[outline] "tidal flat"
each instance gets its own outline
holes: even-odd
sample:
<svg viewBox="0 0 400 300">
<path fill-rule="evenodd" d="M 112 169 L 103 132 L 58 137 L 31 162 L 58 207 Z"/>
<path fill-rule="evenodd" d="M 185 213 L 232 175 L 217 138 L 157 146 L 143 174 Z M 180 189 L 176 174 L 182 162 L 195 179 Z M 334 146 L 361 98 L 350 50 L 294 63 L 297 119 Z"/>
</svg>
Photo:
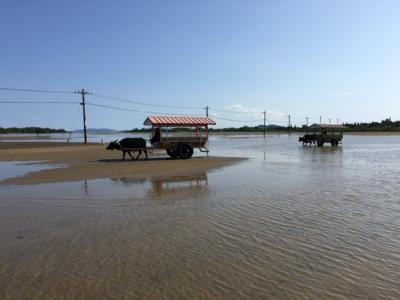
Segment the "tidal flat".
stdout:
<svg viewBox="0 0 400 300">
<path fill-rule="evenodd" d="M 29 182 L 7 180 L 0 188 L 0 299 L 26 298 L 41 299 L 89 298 L 210 299 L 288 298 L 327 299 L 347 298 L 356 299 L 400 299 L 399 275 L 400 270 L 400 136 L 368 136 L 346 135 L 340 147 L 303 147 L 297 141 L 297 135 L 272 135 L 264 139 L 258 135 L 234 136 L 212 136 L 210 145 L 212 157 L 196 156 L 192 162 L 198 167 L 179 165 L 174 172 L 154 172 L 133 174 L 141 165 L 160 161 L 128 161 L 124 163 L 132 170 L 89 179 L 84 176 L 72 180 Z M 91 161 L 120 159 L 120 153 L 106 153 L 111 157 L 100 157 L 89 152 L 81 154 L 82 160 Z M 227 158 L 227 162 L 204 168 L 201 161 L 216 159 Z M 20 160 L 2 145 L 3 160 Z M 49 159 L 54 163 L 73 163 L 68 150 L 62 159 Z M 42 160 L 41 156 L 26 149 L 25 160 Z M 55 169 L 36 172 L 48 175 Z M 36 176 L 34 170 L 27 178 Z"/>
<path fill-rule="evenodd" d="M 189 160 L 172 160 L 165 154 L 165 150 L 156 150 L 149 152 L 149 159 L 144 161 L 144 154 L 136 160 L 126 158 L 125 162 L 121 160 L 122 154 L 119 150 L 110 151 L 105 149 L 106 145 L 93 143 L 85 145 L 76 143 L 44 142 L 6 142 L 0 143 L 0 161 L 4 164 L 19 160 L 16 165 L 28 165 L 42 168 L 34 172 L 28 172 L 23 176 L 13 176 L 7 175 L 7 170 L 3 167 L 3 175 L 0 180 L 0 184 L 36 184 L 86 180 L 113 177 L 120 177 L 141 178 L 151 176 L 155 177 L 188 174 L 205 171 L 233 164 L 246 158 L 230 157 L 221 157 L 198 155 Z M 138 153 L 132 153 L 135 157 Z"/>
</svg>

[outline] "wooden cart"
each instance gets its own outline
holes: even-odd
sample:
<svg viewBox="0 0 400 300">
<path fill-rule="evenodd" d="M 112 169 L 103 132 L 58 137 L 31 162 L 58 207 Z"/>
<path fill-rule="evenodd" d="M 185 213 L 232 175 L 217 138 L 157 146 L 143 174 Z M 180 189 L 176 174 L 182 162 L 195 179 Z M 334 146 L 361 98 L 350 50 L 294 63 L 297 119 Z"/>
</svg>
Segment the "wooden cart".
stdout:
<svg viewBox="0 0 400 300">
<path fill-rule="evenodd" d="M 179 117 L 173 116 L 149 116 L 144 123 L 145 126 L 152 126 L 152 135 L 151 142 L 153 149 L 165 149 L 168 155 L 173 158 L 188 159 L 192 157 L 194 149 L 196 148 L 203 152 L 209 152 L 208 147 L 208 126 L 217 124 L 214 121 L 207 117 L 203 117 L 183 116 Z M 172 132 L 171 128 L 175 128 L 182 129 L 178 132 Z"/>
<path fill-rule="evenodd" d="M 314 124 L 308 128 L 310 128 L 311 133 L 307 133 L 303 136 L 299 138 L 299 142 L 303 142 L 303 146 L 310 145 L 315 145 L 319 147 L 323 147 L 324 143 L 329 143 L 333 146 L 338 146 L 342 142 L 343 136 L 343 132 L 347 127 L 343 125 L 325 124 Z"/>
</svg>

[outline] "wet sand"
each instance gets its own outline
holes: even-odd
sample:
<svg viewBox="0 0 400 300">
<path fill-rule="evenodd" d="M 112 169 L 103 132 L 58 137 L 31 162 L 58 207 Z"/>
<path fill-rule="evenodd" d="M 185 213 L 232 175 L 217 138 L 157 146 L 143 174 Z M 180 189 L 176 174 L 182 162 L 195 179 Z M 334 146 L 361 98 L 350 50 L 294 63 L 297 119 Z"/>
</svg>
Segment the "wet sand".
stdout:
<svg viewBox="0 0 400 300">
<path fill-rule="evenodd" d="M 400 136 L 347 136 L 340 147 L 302 147 L 295 136 L 282 135 L 267 139 L 242 137 L 212 139 L 210 146 L 214 155 L 237 157 L 246 156 L 252 159 L 219 170 L 201 172 L 188 176 L 183 174 L 193 170 L 187 166 L 211 159 L 203 156 L 186 161 L 135 161 L 119 162 L 120 152 L 108 152 L 100 145 L 36 145 L 0 143 L 0 159 L 18 159 L 40 160 L 46 156 L 53 156 L 52 163 L 69 163 L 75 165 L 129 166 L 131 173 L 102 179 L 30 185 L 0 185 L 0 299 L 314 299 L 400 299 L 399 277 L 400 263 L 400 204 L 398 195 L 400 190 Z M 160 176 L 160 166 L 148 177 L 134 179 L 141 163 L 149 167 L 152 162 L 169 163 L 174 168 L 181 165 L 179 175 Z"/>
<path fill-rule="evenodd" d="M 44 161 L 51 164 L 62 164 L 66 167 L 46 170 L 30 173 L 25 176 L 21 177 L 10 178 L 0 182 L 0 184 L 34 184 L 84 180 L 85 179 L 95 179 L 113 177 L 120 177 L 141 178 L 150 176 L 155 177 L 170 176 L 195 173 L 215 169 L 235 163 L 245 158 L 219 157 L 207 156 L 195 157 L 188 160 L 171 159 L 165 155 L 165 151 L 154 151 L 149 157 L 147 161 L 143 159 L 145 154 L 138 160 L 132 160 L 127 156 L 126 161 L 121 161 L 122 155 L 120 151 L 109 151 L 105 149 L 106 145 L 100 144 L 91 144 L 85 145 L 48 142 L 12 142 L 8 143 L 0 143 L 0 161 Z"/>
</svg>

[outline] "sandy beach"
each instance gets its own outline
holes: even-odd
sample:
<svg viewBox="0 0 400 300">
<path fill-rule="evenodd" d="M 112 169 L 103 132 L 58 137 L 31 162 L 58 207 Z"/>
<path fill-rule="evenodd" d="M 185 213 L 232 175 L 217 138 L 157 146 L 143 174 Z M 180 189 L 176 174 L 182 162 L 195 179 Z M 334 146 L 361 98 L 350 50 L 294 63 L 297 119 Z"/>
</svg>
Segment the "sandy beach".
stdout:
<svg viewBox="0 0 400 300">
<path fill-rule="evenodd" d="M 0 161 L 39 161 L 51 164 L 62 164 L 64 167 L 33 172 L 21 177 L 10 178 L 0 182 L 0 184 L 34 184 L 81 180 L 86 179 L 94 179 L 112 177 L 126 177 L 135 178 L 172 176 L 185 174 L 189 175 L 194 172 L 198 172 L 210 170 L 233 164 L 244 158 L 218 157 L 209 156 L 195 157 L 188 160 L 172 160 L 162 151 L 156 151 L 149 155 L 149 159 L 146 161 L 143 156 L 137 160 L 133 161 L 129 158 L 121 162 L 122 153 L 119 151 L 109 151 L 105 149 L 106 145 L 100 144 L 71 144 L 48 142 L 11 142 L 9 143 L 0 143 Z"/>
</svg>

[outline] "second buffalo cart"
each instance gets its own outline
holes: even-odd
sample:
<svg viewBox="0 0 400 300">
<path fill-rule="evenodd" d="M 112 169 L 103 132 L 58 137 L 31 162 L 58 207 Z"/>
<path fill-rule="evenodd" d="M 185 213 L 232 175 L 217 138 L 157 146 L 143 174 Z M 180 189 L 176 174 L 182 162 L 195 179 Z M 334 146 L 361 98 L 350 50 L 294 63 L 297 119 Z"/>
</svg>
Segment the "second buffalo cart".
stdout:
<svg viewBox="0 0 400 300">
<path fill-rule="evenodd" d="M 314 124 L 308 128 L 312 133 L 307 133 L 303 136 L 299 138 L 299 142 L 303 142 L 303 146 L 310 145 L 315 145 L 321 147 L 326 143 L 330 143 L 333 147 L 337 146 L 342 142 L 343 136 L 343 131 L 347 129 L 347 127 L 343 125 L 327 124 Z"/>
</svg>

